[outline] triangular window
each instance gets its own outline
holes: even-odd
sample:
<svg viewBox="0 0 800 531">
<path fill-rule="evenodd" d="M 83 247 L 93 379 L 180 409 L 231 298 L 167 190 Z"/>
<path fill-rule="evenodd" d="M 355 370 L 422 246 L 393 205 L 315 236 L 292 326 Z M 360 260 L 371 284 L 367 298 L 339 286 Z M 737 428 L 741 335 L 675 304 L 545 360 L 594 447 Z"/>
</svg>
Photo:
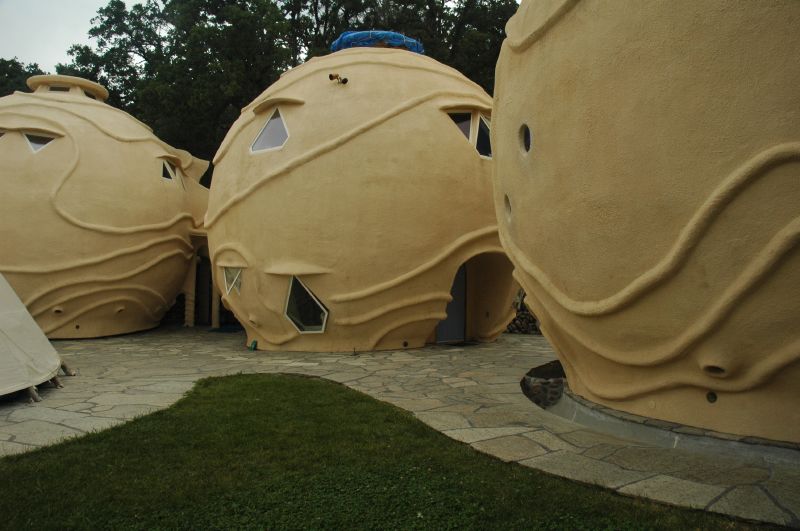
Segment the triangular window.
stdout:
<svg viewBox="0 0 800 531">
<path fill-rule="evenodd" d="M 470 139 L 471 123 L 472 117 L 472 113 L 450 113 L 449 115 L 454 122 L 468 140 Z"/>
<path fill-rule="evenodd" d="M 448 115 L 468 141 L 478 152 L 482 157 L 491 158 L 492 154 L 490 135 L 490 119 L 485 116 L 478 111 L 449 112 Z"/>
<path fill-rule="evenodd" d="M 224 276 L 226 292 L 228 294 L 235 290 L 237 294 L 240 294 L 241 286 L 241 278 L 242 268 L 236 267 L 223 267 Z"/>
<path fill-rule="evenodd" d="M 171 163 L 167 161 L 163 161 L 162 166 L 162 177 L 166 179 L 172 180 L 176 174 L 175 170 L 175 166 Z"/>
<path fill-rule="evenodd" d="M 253 143 L 251 149 L 253 152 L 279 148 L 282 147 L 288 138 L 288 132 L 286 128 L 282 117 L 279 110 L 276 109 L 259 134 Z"/>
<path fill-rule="evenodd" d="M 476 148 L 480 155 L 486 157 L 491 158 L 492 152 L 490 138 L 490 129 L 487 120 L 482 116 L 479 117 Z"/>
<path fill-rule="evenodd" d="M 302 333 L 320 333 L 324 332 L 328 315 L 328 311 L 325 307 L 297 278 L 293 276 L 290 283 L 290 289 L 285 314 L 298 330 Z"/>
<path fill-rule="evenodd" d="M 97 98 L 95 95 L 87 91 L 84 91 L 85 96 L 91 99 L 96 100 Z"/>
<path fill-rule="evenodd" d="M 38 135 L 30 134 L 26 133 L 25 136 L 31 148 L 35 152 L 37 152 L 43 148 L 48 144 L 55 138 Z"/>
</svg>

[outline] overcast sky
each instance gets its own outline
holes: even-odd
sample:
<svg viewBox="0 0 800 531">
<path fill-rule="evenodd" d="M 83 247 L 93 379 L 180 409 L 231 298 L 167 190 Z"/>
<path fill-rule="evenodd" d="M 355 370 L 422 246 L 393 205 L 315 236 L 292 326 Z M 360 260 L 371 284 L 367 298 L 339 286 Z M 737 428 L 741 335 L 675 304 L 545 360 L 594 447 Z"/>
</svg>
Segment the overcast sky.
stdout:
<svg viewBox="0 0 800 531">
<path fill-rule="evenodd" d="M 0 0 L 0 58 L 9 59 L 15 57 L 25 63 L 38 63 L 43 70 L 55 73 L 55 63 L 67 62 L 68 57 L 66 52 L 70 45 L 77 43 L 89 43 L 87 33 L 91 25 L 90 20 L 95 16 L 98 9 L 107 4 L 109 0 Z M 126 1 L 129 6 L 136 1 Z"/>
</svg>

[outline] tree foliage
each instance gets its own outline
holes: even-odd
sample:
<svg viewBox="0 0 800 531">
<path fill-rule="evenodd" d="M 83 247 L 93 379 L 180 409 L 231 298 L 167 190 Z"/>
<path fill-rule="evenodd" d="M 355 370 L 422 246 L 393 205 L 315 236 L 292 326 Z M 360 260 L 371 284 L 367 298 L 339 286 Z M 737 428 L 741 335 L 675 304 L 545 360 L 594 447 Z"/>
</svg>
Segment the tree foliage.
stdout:
<svg viewBox="0 0 800 531">
<path fill-rule="evenodd" d="M 93 19 L 89 34 L 95 45 L 74 45 L 69 49 L 70 63 L 57 65 L 57 73 L 81 76 L 104 84 L 110 91 L 109 103 L 124 109 L 150 125 L 161 139 L 209 159 L 242 107 L 277 79 L 281 72 L 313 56 L 328 54 L 330 43 L 344 30 L 383 29 L 398 31 L 423 42 L 428 56 L 453 66 L 491 92 L 494 80 L 494 66 L 500 49 L 505 21 L 517 10 L 516 0 L 321 0 L 145 0 L 128 8 L 123 0 L 110 0 Z"/>
<path fill-rule="evenodd" d="M 44 73 L 36 63 L 24 64 L 15 58 L 9 59 L 4 59 L 0 58 L 0 96 L 4 96 L 12 93 L 17 90 L 22 91 L 27 91 L 26 80 L 30 76 Z"/>
</svg>

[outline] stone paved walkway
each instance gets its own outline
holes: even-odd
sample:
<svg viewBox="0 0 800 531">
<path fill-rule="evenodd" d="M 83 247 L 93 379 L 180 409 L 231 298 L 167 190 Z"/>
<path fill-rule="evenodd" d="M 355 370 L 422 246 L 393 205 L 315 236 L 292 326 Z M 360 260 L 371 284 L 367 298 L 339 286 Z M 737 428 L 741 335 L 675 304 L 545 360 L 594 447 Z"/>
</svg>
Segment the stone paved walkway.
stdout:
<svg viewBox="0 0 800 531">
<path fill-rule="evenodd" d="M 504 335 L 497 343 L 466 347 L 428 347 L 424 349 L 361 354 L 278 353 L 250 352 L 243 347 L 244 335 L 196 329 L 161 329 L 145 333 L 95 340 L 54 342 L 64 360 L 79 371 L 79 376 L 62 378 L 64 389 L 42 389 L 43 402 L 29 405 L 20 400 L 0 402 L 0 455 L 21 452 L 93 430 L 103 429 L 174 403 L 202 377 L 240 373 L 278 372 L 307 374 L 333 380 L 410 411 L 428 425 L 483 452 L 556 475 L 611 488 L 620 493 L 762 521 L 800 527 L 800 462 L 780 461 L 691 453 L 686 451 L 653 447 L 600 434 L 535 407 L 520 391 L 519 381 L 530 368 L 555 359 L 547 342 L 539 336 Z"/>
</svg>

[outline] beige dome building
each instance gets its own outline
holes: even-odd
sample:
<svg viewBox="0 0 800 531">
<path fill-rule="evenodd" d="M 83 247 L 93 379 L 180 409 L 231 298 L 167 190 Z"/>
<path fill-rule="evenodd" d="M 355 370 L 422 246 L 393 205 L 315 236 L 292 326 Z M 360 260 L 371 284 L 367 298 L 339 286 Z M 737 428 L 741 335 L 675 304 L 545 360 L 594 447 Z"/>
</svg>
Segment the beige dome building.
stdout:
<svg viewBox="0 0 800 531">
<path fill-rule="evenodd" d="M 45 333 L 52 338 L 94 337 L 131 332 L 156 326 L 184 284 L 194 252 L 191 235 L 201 235 L 208 191 L 197 182 L 208 164 L 162 142 L 147 127 L 133 117 L 104 103 L 109 93 L 102 86 L 80 78 L 47 75 L 30 77 L 28 84 L 34 93 L 17 93 L 0 99 L 0 239 L 3 251 L 0 257 L 0 269 Z"/>
<path fill-rule="evenodd" d="M 511 276 L 511 266 L 500 247 L 491 196 L 490 99 L 483 90 L 458 72 L 424 56 L 400 49 L 380 48 L 351 48 L 308 62 L 289 71 L 244 109 L 217 152 L 206 223 L 215 281 L 224 302 L 246 328 L 249 344 L 263 350 L 355 351 L 417 347 L 433 341 L 491 340 L 501 333 L 513 315 L 512 303 L 517 287 Z"/>
<path fill-rule="evenodd" d="M 496 159 L 496 203 L 501 238 L 547 338 L 557 348 L 573 392 L 616 409 L 718 431 L 800 443 L 800 90 L 800 2 L 648 1 L 634 4 L 596 1 L 525 1 L 507 26 L 507 37 L 498 63 L 493 136 Z"/>
</svg>

